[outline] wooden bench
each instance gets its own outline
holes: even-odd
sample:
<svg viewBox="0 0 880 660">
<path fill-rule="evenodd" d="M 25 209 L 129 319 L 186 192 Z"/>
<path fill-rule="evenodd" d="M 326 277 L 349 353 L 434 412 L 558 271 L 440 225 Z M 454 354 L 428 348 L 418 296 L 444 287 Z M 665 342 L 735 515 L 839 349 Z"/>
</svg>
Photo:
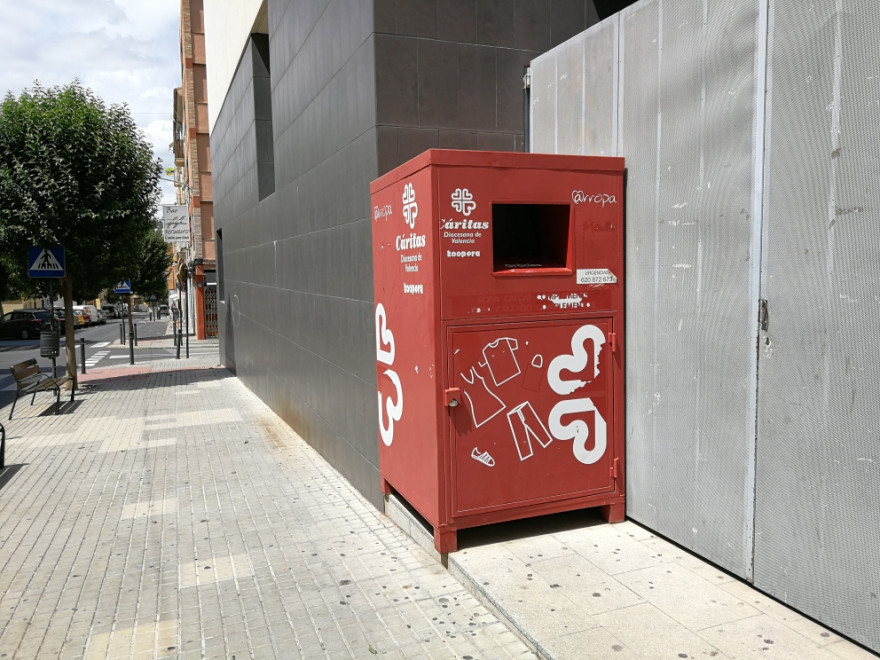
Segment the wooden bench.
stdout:
<svg viewBox="0 0 880 660">
<path fill-rule="evenodd" d="M 11 366 L 10 368 L 16 383 L 16 396 L 10 411 L 9 419 L 11 420 L 17 400 L 22 395 L 32 394 L 32 406 L 37 392 L 52 391 L 56 392 L 57 406 L 54 414 L 58 414 L 61 406 L 60 400 L 61 388 L 64 384 L 71 380 L 68 376 L 54 378 L 44 374 L 35 359 L 32 358 Z M 74 391 L 71 387 L 70 401 L 74 401 Z"/>
</svg>

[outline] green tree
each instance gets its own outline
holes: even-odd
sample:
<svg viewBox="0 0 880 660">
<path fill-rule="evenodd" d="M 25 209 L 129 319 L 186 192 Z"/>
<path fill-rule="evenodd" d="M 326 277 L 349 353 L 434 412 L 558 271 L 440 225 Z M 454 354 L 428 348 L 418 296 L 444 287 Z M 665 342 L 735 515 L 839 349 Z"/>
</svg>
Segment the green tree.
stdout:
<svg viewBox="0 0 880 660">
<path fill-rule="evenodd" d="M 138 252 L 137 266 L 131 277 L 131 285 L 133 290 L 138 292 L 142 297 L 147 299 L 151 296 L 155 296 L 158 301 L 166 298 L 168 294 L 167 280 L 168 274 L 167 272 L 172 263 L 172 256 L 164 240 L 160 229 L 154 228 L 140 242 Z"/>
<path fill-rule="evenodd" d="M 63 245 L 65 252 L 65 276 L 62 281 L 67 322 L 67 370 L 72 375 L 76 370 L 71 307 L 74 294 L 81 299 L 93 298 L 117 279 L 120 272 L 134 272 L 139 265 L 140 245 L 153 229 L 159 194 L 160 162 L 153 159 L 152 148 L 134 122 L 125 104 L 108 106 L 77 80 L 67 85 L 45 89 L 39 83 L 16 98 L 8 92 L 0 110 L 0 248 L 10 264 L 26 274 L 27 247 Z"/>
</svg>

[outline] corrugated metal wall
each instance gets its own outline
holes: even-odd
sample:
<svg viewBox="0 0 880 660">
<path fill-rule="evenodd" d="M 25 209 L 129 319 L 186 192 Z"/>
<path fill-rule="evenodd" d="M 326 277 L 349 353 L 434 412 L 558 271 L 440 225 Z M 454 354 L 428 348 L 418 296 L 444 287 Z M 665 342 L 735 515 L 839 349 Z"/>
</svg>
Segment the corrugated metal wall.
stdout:
<svg viewBox="0 0 880 660">
<path fill-rule="evenodd" d="M 761 0 L 727 3 L 717 0 L 643 0 L 532 62 L 532 151 L 613 154 L 627 158 L 627 421 L 628 515 L 872 648 L 880 649 L 880 412 L 876 404 L 880 291 L 880 64 L 875 47 L 880 5 L 849 0 L 802 3 Z M 768 299 L 769 327 L 758 335 L 758 310 L 760 298 Z"/>
<path fill-rule="evenodd" d="M 772 75 L 768 93 L 766 230 L 761 296 L 768 301 L 769 324 L 760 341 L 756 496 L 755 583 L 832 626 L 880 650 L 880 309 L 880 2 L 831 0 L 805 5 L 781 1 L 772 2 L 769 59 Z"/>
<path fill-rule="evenodd" d="M 532 68 L 533 150 L 569 153 L 619 153 L 627 157 L 627 343 L 628 515 L 739 574 L 751 571 L 752 492 L 743 485 L 753 480 L 754 416 L 754 383 L 755 325 L 751 281 L 757 277 L 753 238 L 756 59 L 759 17 L 756 3 L 708 3 L 701 0 L 638 3 L 535 61 Z M 598 105 L 577 96 L 574 86 L 589 89 Z"/>
</svg>

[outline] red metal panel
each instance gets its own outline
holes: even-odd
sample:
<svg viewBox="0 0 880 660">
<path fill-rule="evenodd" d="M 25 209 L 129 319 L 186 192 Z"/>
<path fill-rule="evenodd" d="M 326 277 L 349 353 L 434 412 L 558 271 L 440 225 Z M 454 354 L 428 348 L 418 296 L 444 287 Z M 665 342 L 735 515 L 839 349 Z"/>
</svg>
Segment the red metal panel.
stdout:
<svg viewBox="0 0 880 660">
<path fill-rule="evenodd" d="M 379 433 L 379 459 L 384 491 L 397 490 L 425 517 L 436 524 L 439 517 L 439 494 L 444 487 L 439 476 L 443 462 L 443 447 L 435 441 L 441 431 L 437 393 L 440 378 L 436 372 L 441 347 L 435 336 L 439 325 L 436 306 L 437 277 L 434 258 L 436 237 L 431 220 L 433 194 L 430 169 L 421 169 L 373 194 L 373 244 Z"/>
<path fill-rule="evenodd" d="M 576 508 L 601 506 L 608 520 L 623 519 L 623 275 L 623 159 L 611 158 L 430 150 L 371 183 L 380 461 L 383 491 L 397 491 L 435 527 L 435 545 L 442 552 L 455 550 L 457 529 Z"/>
<path fill-rule="evenodd" d="M 530 314 L 574 316 L 589 311 L 622 309 L 619 287 L 591 286 L 579 282 L 585 271 L 607 270 L 615 279 L 622 277 L 623 263 L 621 223 L 623 196 L 621 173 L 522 169 L 461 168 L 445 167 L 438 171 L 439 254 L 441 277 L 441 305 L 443 318 L 483 320 Z M 543 254 L 529 254 L 530 259 L 498 262 L 499 256 L 493 250 L 493 237 L 500 229 L 497 210 L 499 205 L 563 210 L 568 217 L 563 264 L 560 259 L 542 263 Z"/>
<path fill-rule="evenodd" d="M 459 404 L 451 409 L 451 442 L 454 449 L 452 502 L 454 515 L 507 508 L 589 494 L 611 492 L 615 486 L 610 469 L 619 449 L 613 441 L 616 432 L 613 360 L 607 338 L 611 333 L 611 319 L 468 326 L 449 329 L 450 383 L 462 392 Z"/>
</svg>

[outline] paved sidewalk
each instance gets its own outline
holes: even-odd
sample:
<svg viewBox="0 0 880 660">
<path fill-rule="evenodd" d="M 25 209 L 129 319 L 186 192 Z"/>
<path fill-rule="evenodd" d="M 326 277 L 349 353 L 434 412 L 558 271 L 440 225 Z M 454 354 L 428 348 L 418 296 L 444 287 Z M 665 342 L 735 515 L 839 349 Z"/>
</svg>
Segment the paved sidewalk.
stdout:
<svg viewBox="0 0 880 660">
<path fill-rule="evenodd" d="M 461 551 L 447 556 L 448 571 L 433 551 L 431 537 L 399 502 L 389 500 L 389 518 L 377 511 L 269 409 L 217 363 L 216 342 L 191 341 L 192 357 L 90 369 L 75 400 L 56 416 L 50 394 L 21 400 L 7 429 L 7 468 L 0 476 L 0 658 L 461 658 L 467 660 L 505 658 L 640 658 L 865 658 L 874 656 L 630 522 L 607 526 L 589 511 L 460 532 Z M 174 346 L 168 335 L 139 343 L 141 354 Z"/>
<path fill-rule="evenodd" d="M 80 381 L 86 386 L 62 415 L 53 415 L 50 396 L 21 401 L 7 429 L 7 467 L 0 481 L 0 657 L 13 658 L 350 658 L 519 658 L 535 655 L 438 563 L 372 506 L 225 369 L 214 358 L 156 361 L 149 364 L 90 370 Z"/>
</svg>

